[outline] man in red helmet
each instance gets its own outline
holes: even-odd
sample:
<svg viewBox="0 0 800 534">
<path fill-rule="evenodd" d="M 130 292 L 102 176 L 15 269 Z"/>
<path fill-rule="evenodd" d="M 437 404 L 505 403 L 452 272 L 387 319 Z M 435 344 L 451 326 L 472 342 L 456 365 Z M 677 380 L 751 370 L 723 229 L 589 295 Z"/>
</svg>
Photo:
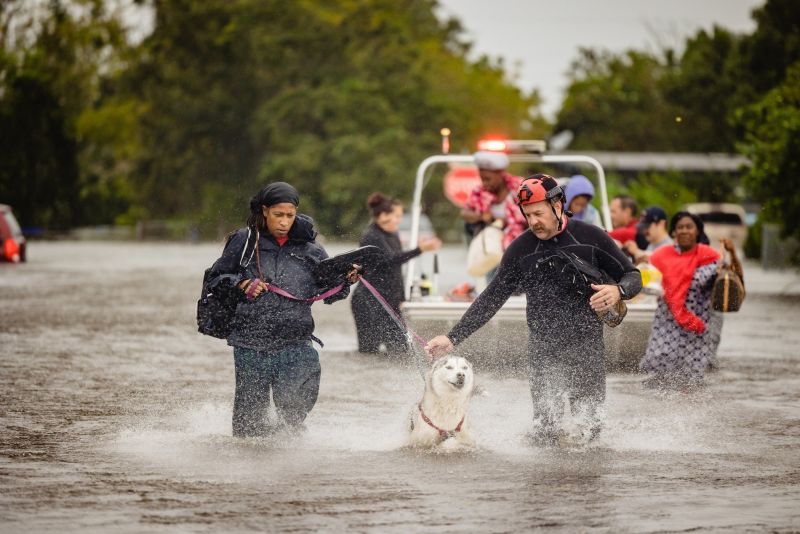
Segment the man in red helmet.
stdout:
<svg viewBox="0 0 800 534">
<path fill-rule="evenodd" d="M 573 414 L 582 416 L 586 423 L 581 433 L 585 443 L 600 433 L 606 378 L 603 338 L 603 316 L 616 309 L 620 299 L 630 299 L 641 290 L 641 274 L 603 229 L 577 220 L 570 220 L 564 206 L 564 193 L 554 178 L 542 173 L 523 180 L 516 194 L 516 202 L 526 219 L 529 228 L 506 249 L 496 276 L 447 335 L 434 337 L 426 347 L 429 355 L 435 358 L 447 353 L 490 320 L 516 290 L 524 290 L 527 300 L 529 371 L 530 386 L 534 407 L 534 429 L 532 436 L 537 444 L 556 445 L 564 435 L 561 424 L 564 411 L 563 396 L 567 394 Z M 586 273 L 600 273 L 607 283 L 592 283 Z"/>
</svg>

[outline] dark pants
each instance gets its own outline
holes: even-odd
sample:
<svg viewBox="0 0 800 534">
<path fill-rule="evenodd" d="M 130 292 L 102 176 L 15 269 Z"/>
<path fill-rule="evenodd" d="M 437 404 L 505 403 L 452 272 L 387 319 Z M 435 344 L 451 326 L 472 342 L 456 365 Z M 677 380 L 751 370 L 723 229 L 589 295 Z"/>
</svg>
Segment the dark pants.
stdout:
<svg viewBox="0 0 800 534">
<path fill-rule="evenodd" d="M 270 405 L 270 393 L 281 422 L 291 428 L 299 427 L 315 404 L 318 396 L 321 371 L 318 352 L 308 342 L 290 346 L 274 351 L 266 352 L 234 347 L 236 386 L 233 414 L 233 435 L 237 437 L 260 436 L 267 434 L 269 430 L 267 415 Z"/>
<path fill-rule="evenodd" d="M 354 293 L 351 303 L 351 307 L 355 322 L 359 352 L 366 353 L 379 353 L 380 343 L 384 344 L 389 353 L 406 353 L 409 349 L 405 334 L 394 321 L 373 295 L 357 290 Z M 398 314 L 400 313 L 394 303 L 390 303 Z"/>
<path fill-rule="evenodd" d="M 571 351 L 554 347 L 553 350 L 537 351 L 531 353 L 529 373 L 529 380 L 534 412 L 534 436 L 540 441 L 550 444 L 554 444 L 563 431 L 562 427 L 565 409 L 567 404 L 572 416 L 577 419 L 582 429 L 589 439 L 594 439 L 599 435 L 602 425 L 602 406 L 605 400 L 606 382 L 606 373 L 602 339 L 597 343 L 588 342 L 582 351 Z"/>
</svg>

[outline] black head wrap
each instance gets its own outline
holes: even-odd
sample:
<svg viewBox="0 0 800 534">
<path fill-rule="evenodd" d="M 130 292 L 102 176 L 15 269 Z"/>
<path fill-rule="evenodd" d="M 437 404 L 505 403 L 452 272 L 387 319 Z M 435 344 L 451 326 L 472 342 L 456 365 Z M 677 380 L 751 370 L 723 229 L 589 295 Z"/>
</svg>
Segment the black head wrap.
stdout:
<svg viewBox="0 0 800 534">
<path fill-rule="evenodd" d="M 282 203 L 290 203 L 297 207 L 299 204 L 299 195 L 296 189 L 291 185 L 285 182 L 274 182 L 269 184 L 251 198 L 250 203 L 250 216 L 248 219 L 248 226 L 254 226 L 261 220 L 262 206 L 271 206 Z"/>
<path fill-rule="evenodd" d="M 297 207 L 299 204 L 299 195 L 296 189 L 291 185 L 285 182 L 273 182 L 262 189 L 260 192 L 253 196 L 250 202 L 250 209 L 251 213 L 261 213 L 261 206 L 270 206 L 281 203 L 291 203 Z"/>
</svg>

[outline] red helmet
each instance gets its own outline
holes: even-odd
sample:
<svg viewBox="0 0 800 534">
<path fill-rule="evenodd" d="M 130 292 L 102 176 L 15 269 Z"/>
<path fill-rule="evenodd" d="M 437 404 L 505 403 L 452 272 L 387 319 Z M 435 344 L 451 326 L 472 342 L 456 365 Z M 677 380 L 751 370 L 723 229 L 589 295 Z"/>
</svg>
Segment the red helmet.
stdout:
<svg viewBox="0 0 800 534">
<path fill-rule="evenodd" d="M 546 174 L 535 174 L 525 179 L 520 185 L 516 194 L 515 199 L 518 206 L 530 204 L 546 200 L 551 201 L 563 197 L 563 190 L 558 184 L 555 178 Z"/>
</svg>

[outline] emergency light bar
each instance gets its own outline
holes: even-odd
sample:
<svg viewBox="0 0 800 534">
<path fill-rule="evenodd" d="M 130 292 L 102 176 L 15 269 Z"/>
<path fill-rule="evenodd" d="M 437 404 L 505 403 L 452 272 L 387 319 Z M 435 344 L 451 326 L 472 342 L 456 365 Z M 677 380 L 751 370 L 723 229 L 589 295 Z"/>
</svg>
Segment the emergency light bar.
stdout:
<svg viewBox="0 0 800 534">
<path fill-rule="evenodd" d="M 478 150 L 486 151 L 513 153 L 543 154 L 546 150 L 546 142 L 543 140 L 514 140 L 492 139 L 483 139 L 478 141 Z"/>
</svg>

